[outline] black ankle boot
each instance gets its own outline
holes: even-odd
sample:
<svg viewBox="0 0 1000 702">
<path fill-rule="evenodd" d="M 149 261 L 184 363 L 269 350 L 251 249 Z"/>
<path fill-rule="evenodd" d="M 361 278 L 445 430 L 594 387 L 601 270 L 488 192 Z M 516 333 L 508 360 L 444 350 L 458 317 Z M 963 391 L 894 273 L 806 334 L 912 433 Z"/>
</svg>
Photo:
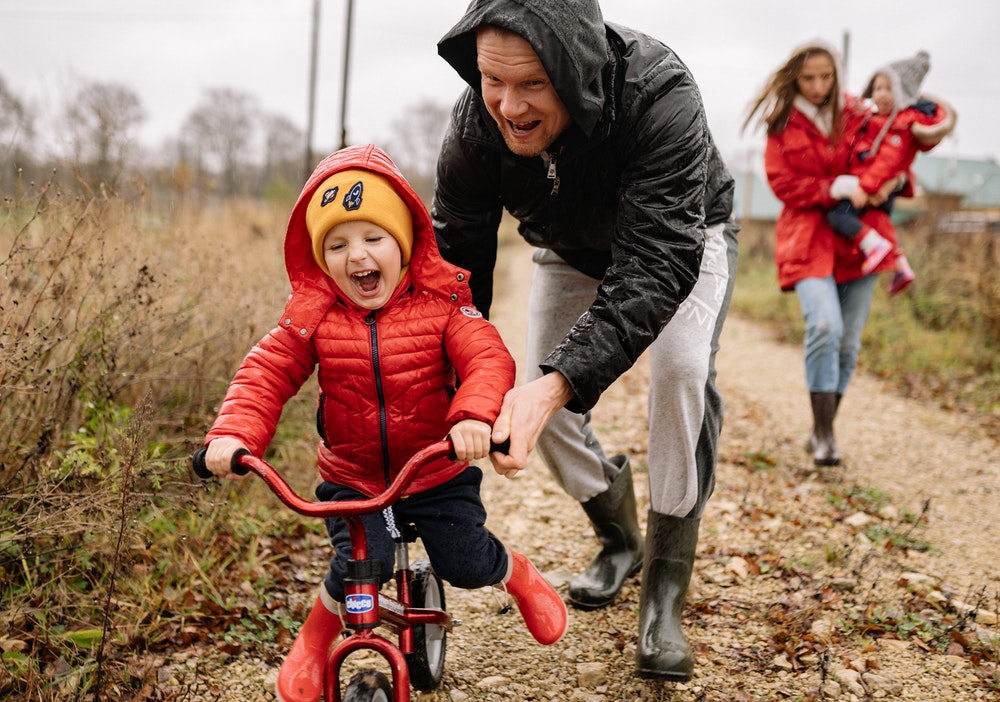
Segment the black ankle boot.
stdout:
<svg viewBox="0 0 1000 702">
<path fill-rule="evenodd" d="M 835 417 L 839 403 L 839 396 L 834 392 L 811 392 L 810 397 L 814 421 L 813 439 L 810 443 L 812 450 L 814 465 L 819 466 L 834 466 L 839 464 L 841 460 L 841 455 L 836 445 L 833 426 Z"/>
<path fill-rule="evenodd" d="M 643 559 L 643 547 L 642 536 L 638 524 L 636 503 L 631 470 L 626 455 L 617 455 L 610 459 L 611 463 L 620 466 L 620 470 L 607 490 L 581 505 L 591 522 L 602 547 L 586 570 L 571 580 L 568 589 L 569 601 L 575 607 L 586 610 L 597 609 L 611 604 L 620 592 L 625 580 L 640 569 Z"/>
<path fill-rule="evenodd" d="M 646 552 L 642 578 L 637 653 L 637 675 L 642 678 L 681 681 L 691 680 L 694 664 L 693 653 L 682 631 L 682 615 L 692 572 L 698 537 L 700 520 L 680 518 L 648 511 Z"/>
<path fill-rule="evenodd" d="M 817 449 L 817 441 L 815 432 L 815 428 L 813 432 L 810 436 L 805 445 L 805 453 L 811 454 Z M 834 421 L 843 396 L 843 395 L 839 393 L 836 396 L 836 400 L 834 410 Z"/>
</svg>

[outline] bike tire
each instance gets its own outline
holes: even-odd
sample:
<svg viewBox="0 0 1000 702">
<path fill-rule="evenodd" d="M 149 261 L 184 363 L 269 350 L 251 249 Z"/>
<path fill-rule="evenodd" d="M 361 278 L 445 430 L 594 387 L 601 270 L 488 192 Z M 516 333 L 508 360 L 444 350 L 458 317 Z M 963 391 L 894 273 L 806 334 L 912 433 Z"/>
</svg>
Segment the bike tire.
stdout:
<svg viewBox="0 0 1000 702">
<path fill-rule="evenodd" d="M 447 629 L 440 625 L 425 624 L 413 626 L 413 653 L 405 655 L 410 675 L 411 686 L 419 691 L 429 691 L 437 688 L 442 681 L 445 661 Z M 421 559 L 414 562 L 412 566 L 413 574 L 411 592 L 413 606 L 417 608 L 438 609 L 445 610 L 445 594 L 443 584 L 426 559 Z"/>
<path fill-rule="evenodd" d="M 348 683 L 342 702 L 392 702 L 394 696 L 391 682 L 385 674 L 376 670 L 364 670 L 353 675 Z"/>
</svg>

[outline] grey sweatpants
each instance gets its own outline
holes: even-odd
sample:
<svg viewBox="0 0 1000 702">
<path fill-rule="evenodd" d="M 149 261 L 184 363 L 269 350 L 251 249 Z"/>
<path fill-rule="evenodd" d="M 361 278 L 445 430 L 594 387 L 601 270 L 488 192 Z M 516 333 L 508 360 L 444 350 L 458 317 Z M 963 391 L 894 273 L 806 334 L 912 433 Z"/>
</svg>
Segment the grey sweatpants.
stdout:
<svg viewBox="0 0 1000 702">
<path fill-rule="evenodd" d="M 648 466 L 651 510 L 662 514 L 691 518 L 700 517 L 715 485 L 715 471 L 724 404 L 715 383 L 715 358 L 722 326 L 728 311 L 735 276 L 737 252 L 736 225 L 720 225 L 707 229 L 705 251 L 697 284 L 668 325 L 649 348 L 650 384 L 648 395 L 649 435 Z M 530 292 L 526 374 L 529 381 L 541 375 L 539 364 L 563 338 L 595 299 L 598 281 L 574 269 L 551 250 L 537 249 L 533 256 L 535 269 Z M 550 421 L 535 447 L 560 486 L 577 501 L 585 502 L 606 490 L 614 477 L 614 465 L 607 461 L 590 424 L 590 413 L 576 414 L 562 408 Z"/>
</svg>

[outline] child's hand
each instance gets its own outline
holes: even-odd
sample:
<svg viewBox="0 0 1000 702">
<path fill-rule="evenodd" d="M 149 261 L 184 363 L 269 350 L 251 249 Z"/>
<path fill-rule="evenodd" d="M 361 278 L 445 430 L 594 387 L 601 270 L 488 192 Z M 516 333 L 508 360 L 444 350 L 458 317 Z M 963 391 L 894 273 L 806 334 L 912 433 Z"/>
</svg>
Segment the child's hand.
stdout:
<svg viewBox="0 0 1000 702">
<path fill-rule="evenodd" d="M 449 435 L 452 442 L 456 458 L 463 461 L 473 460 L 485 457 L 489 453 L 491 433 L 491 426 L 478 420 L 468 419 L 459 422 L 452 427 Z"/>
<path fill-rule="evenodd" d="M 886 202 L 890 195 L 902 187 L 904 180 L 899 176 L 888 181 L 875 193 L 871 197 L 871 204 L 876 207 L 881 205 Z"/>
<path fill-rule="evenodd" d="M 868 203 L 869 197 L 867 192 L 859 186 L 851 193 L 850 199 L 853 206 L 858 209 L 864 209 Z"/>
<path fill-rule="evenodd" d="M 231 461 L 233 454 L 238 450 L 247 448 L 239 439 L 231 437 L 220 437 L 211 441 L 206 448 L 205 463 L 210 472 L 217 476 L 232 480 L 240 479 L 244 476 L 235 475 L 231 470 Z"/>
</svg>

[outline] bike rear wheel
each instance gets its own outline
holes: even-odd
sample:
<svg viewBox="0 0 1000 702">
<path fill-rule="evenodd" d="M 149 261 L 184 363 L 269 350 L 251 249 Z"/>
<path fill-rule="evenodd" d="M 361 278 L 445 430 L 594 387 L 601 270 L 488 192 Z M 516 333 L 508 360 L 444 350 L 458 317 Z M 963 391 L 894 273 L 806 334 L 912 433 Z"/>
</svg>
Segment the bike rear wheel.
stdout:
<svg viewBox="0 0 1000 702">
<path fill-rule="evenodd" d="M 427 691 L 435 689 L 440 685 L 444 671 L 447 629 L 442 625 L 427 624 L 413 626 L 413 637 L 414 651 L 406 657 L 412 687 L 420 691 Z M 445 610 L 445 595 L 442 581 L 432 569 L 428 560 L 422 559 L 414 562 L 412 566 L 413 574 L 411 593 L 413 607 L 420 608 Z"/>
<path fill-rule="evenodd" d="M 393 698 L 392 684 L 385 674 L 376 670 L 363 670 L 352 676 L 348 684 L 343 700 L 345 702 L 392 702 Z"/>
</svg>

